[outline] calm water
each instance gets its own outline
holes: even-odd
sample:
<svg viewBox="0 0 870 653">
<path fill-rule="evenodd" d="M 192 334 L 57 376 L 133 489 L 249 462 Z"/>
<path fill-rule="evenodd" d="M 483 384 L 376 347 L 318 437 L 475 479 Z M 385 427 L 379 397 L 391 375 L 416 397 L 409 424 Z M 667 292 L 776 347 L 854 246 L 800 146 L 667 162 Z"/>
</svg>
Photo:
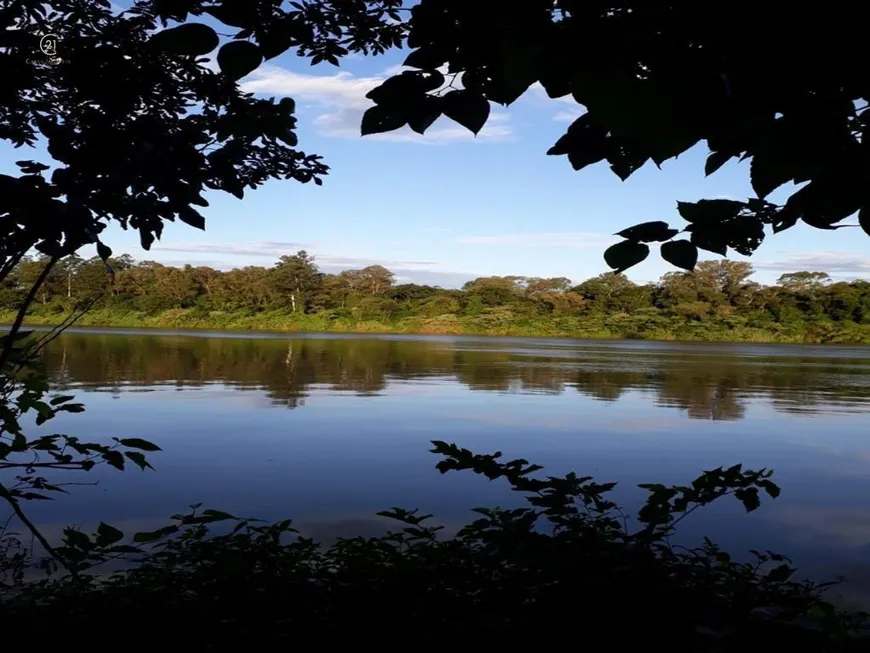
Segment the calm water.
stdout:
<svg viewBox="0 0 870 653">
<path fill-rule="evenodd" d="M 57 389 L 72 389 L 88 407 L 87 413 L 55 419 L 51 430 L 95 438 L 138 436 L 158 442 L 165 452 L 151 456 L 157 472 L 96 470 L 89 475 L 100 485 L 75 488 L 71 496 L 38 507 L 37 518 L 51 530 L 72 522 L 91 526 L 101 519 L 131 529 L 153 527 L 194 501 L 248 516 L 271 518 L 292 516 L 315 537 L 376 533 L 383 525 L 372 513 L 390 506 L 420 507 L 451 528 L 462 524 L 476 505 L 517 502 L 504 486 L 462 472 L 442 476 L 433 468 L 438 459 L 428 451 L 430 439 L 451 440 L 482 454 L 501 449 L 507 457 L 525 457 L 559 474 L 571 470 L 621 482 L 616 497 L 631 505 L 641 497 L 636 482 L 688 482 L 704 469 L 741 462 L 751 467 L 773 466 L 784 495 L 748 516 L 736 504 L 714 507 L 691 519 L 683 536 L 695 541 L 705 534 L 734 549 L 769 548 L 791 555 L 807 574 L 851 577 L 843 593 L 859 597 L 870 571 L 870 348 L 734 345 L 438 337 L 268 336 L 93 331 L 63 335 L 45 355 Z"/>
</svg>

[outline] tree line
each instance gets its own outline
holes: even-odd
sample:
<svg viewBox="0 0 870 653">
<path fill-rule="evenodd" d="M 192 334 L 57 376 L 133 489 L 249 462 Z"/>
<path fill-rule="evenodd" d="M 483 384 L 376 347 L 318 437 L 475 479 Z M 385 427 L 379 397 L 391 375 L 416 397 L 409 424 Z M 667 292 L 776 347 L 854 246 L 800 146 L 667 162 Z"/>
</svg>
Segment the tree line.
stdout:
<svg viewBox="0 0 870 653">
<path fill-rule="evenodd" d="M 766 327 L 777 325 L 810 329 L 831 325 L 870 325 L 870 281 L 834 281 L 824 272 L 799 271 L 781 275 L 773 286 L 752 281 L 753 268 L 751 263 L 727 260 L 703 261 L 691 272 L 668 272 L 655 283 L 636 284 L 622 274 L 606 273 L 575 284 L 563 277 L 486 276 L 470 280 L 460 290 L 410 283 L 397 284 L 395 274 L 379 264 L 328 275 L 319 270 L 315 258 L 304 250 L 282 257 L 272 266 L 249 266 L 223 271 L 205 266 L 172 267 L 152 261 L 136 261 L 128 254 L 111 259 L 108 266 L 98 257 L 86 260 L 72 254 L 53 266 L 35 301 L 35 313 L 68 311 L 90 302 L 96 307 L 153 314 L 174 309 L 190 309 L 207 313 L 281 311 L 291 315 L 319 314 L 363 320 L 393 321 L 411 317 L 457 316 L 514 319 L 548 316 L 626 315 L 655 322 L 658 317 L 689 323 Z M 45 267 L 45 257 L 39 256 L 21 260 L 0 289 L 0 308 L 9 310 L 19 306 L 28 288 Z"/>
</svg>

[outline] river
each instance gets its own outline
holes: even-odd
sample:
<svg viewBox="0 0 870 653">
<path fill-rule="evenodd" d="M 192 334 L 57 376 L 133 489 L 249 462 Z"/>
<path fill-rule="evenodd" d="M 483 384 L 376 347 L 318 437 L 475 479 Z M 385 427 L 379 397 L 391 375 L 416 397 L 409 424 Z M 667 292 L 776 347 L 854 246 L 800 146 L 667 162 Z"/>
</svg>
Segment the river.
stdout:
<svg viewBox="0 0 870 653">
<path fill-rule="evenodd" d="M 89 438 L 142 437 L 158 443 L 164 451 L 150 455 L 157 472 L 95 470 L 87 476 L 98 485 L 75 487 L 69 496 L 32 506 L 40 523 L 55 533 L 68 522 L 93 528 L 100 519 L 124 529 L 150 529 L 195 502 L 238 514 L 268 518 L 294 517 L 304 532 L 326 541 L 340 535 L 375 534 L 384 527 L 373 513 L 391 506 L 419 507 L 452 529 L 471 519 L 470 507 L 518 502 L 503 484 L 463 473 L 438 474 L 429 440 L 448 439 L 481 454 L 501 450 L 507 458 L 524 457 L 554 473 L 572 471 L 620 483 L 614 496 L 632 508 L 643 495 L 634 485 L 643 482 L 683 483 L 709 468 L 741 462 L 748 467 L 772 467 L 784 494 L 748 516 L 736 502 L 712 507 L 688 519 L 681 537 L 692 543 L 707 535 L 732 550 L 771 549 L 792 556 L 804 575 L 827 578 L 843 573 L 849 580 L 840 592 L 849 600 L 868 600 L 870 581 L 870 349 L 834 346 L 667 343 L 460 337 L 179 333 L 87 329 L 67 333 L 52 343 L 44 355 L 56 390 L 72 390 L 87 407 L 86 413 L 57 417 L 50 430 Z"/>
</svg>

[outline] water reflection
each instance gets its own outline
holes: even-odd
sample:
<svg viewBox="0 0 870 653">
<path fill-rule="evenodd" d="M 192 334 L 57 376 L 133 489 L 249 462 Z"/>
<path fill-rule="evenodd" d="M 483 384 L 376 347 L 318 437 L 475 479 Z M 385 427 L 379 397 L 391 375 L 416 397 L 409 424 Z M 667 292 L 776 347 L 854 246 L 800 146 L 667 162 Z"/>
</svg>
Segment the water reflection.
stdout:
<svg viewBox="0 0 870 653">
<path fill-rule="evenodd" d="M 532 341 L 538 345 L 492 340 L 384 338 L 237 338 L 69 333 L 56 340 L 44 355 L 56 388 L 77 388 L 114 394 L 168 385 L 183 389 L 218 383 L 242 391 L 264 391 L 273 403 L 297 409 L 313 391 L 334 391 L 374 397 L 383 395 L 391 382 L 456 382 L 475 392 L 558 395 L 574 391 L 600 401 L 615 402 L 631 391 L 649 397 L 655 406 L 679 408 L 691 419 L 722 421 L 741 420 L 750 402 L 764 400 L 779 412 L 807 415 L 836 412 L 866 412 L 870 404 L 870 352 L 856 348 L 728 346 L 723 348 L 671 343 L 596 343 Z"/>
</svg>

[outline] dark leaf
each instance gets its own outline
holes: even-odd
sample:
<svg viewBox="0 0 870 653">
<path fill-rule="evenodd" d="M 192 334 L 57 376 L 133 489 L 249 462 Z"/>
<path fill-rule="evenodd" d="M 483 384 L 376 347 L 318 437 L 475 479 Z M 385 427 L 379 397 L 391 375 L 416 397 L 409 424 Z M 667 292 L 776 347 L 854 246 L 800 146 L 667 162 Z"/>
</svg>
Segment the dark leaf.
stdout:
<svg viewBox="0 0 870 653">
<path fill-rule="evenodd" d="M 758 482 L 758 486 L 765 490 L 769 497 L 773 499 L 777 498 L 781 493 L 780 487 L 771 481 L 767 480 L 762 480 Z"/>
<path fill-rule="evenodd" d="M 708 157 L 705 164 L 705 175 L 708 176 L 714 173 L 732 158 L 732 155 L 724 152 L 712 152 Z"/>
<path fill-rule="evenodd" d="M 620 273 L 632 267 L 647 258 L 650 252 L 648 245 L 625 240 L 610 247 L 605 251 L 604 256 L 605 262 L 616 272 Z"/>
<path fill-rule="evenodd" d="M 442 105 L 441 98 L 427 95 L 423 100 L 409 109 L 407 120 L 408 126 L 415 132 L 422 135 L 441 115 L 442 111 Z"/>
<path fill-rule="evenodd" d="M 232 41 L 223 45 L 218 52 L 217 62 L 222 72 L 234 81 L 240 79 L 255 70 L 263 62 L 263 56 L 258 46 L 250 41 Z"/>
<path fill-rule="evenodd" d="M 125 439 L 119 439 L 118 442 L 123 446 L 150 452 L 162 451 L 160 447 L 146 440 L 138 438 L 127 438 Z"/>
<path fill-rule="evenodd" d="M 205 230 L 205 218 L 196 210 L 190 207 L 181 207 L 178 212 L 178 217 L 181 222 L 198 229 Z"/>
<path fill-rule="evenodd" d="M 757 153 L 752 159 L 750 166 L 750 180 L 753 189 L 760 198 L 764 198 L 780 186 L 793 179 L 793 174 L 791 168 L 781 156 L 771 156 L 766 153 Z"/>
<path fill-rule="evenodd" d="M 858 216 L 858 220 L 859 224 L 864 232 L 868 235 L 870 235 L 870 210 L 865 205 L 859 212 Z"/>
<path fill-rule="evenodd" d="M 444 95 L 442 108 L 443 114 L 477 135 L 486 123 L 490 113 L 490 105 L 488 100 L 482 95 L 465 90 L 454 90 Z"/>
<path fill-rule="evenodd" d="M 119 470 L 123 471 L 125 467 L 124 457 L 120 451 L 107 451 L 100 456 L 111 466 Z"/>
<path fill-rule="evenodd" d="M 434 70 L 445 63 L 444 57 L 437 55 L 433 49 L 424 47 L 413 51 L 407 56 L 403 63 L 404 66 L 414 68 L 430 70 Z"/>
<path fill-rule="evenodd" d="M 63 539 L 66 545 L 72 548 L 77 549 L 88 550 L 92 548 L 92 544 L 89 537 L 81 531 L 70 528 L 65 528 L 63 531 Z"/>
<path fill-rule="evenodd" d="M 242 28 L 251 28 L 256 19 L 256 13 L 252 11 L 253 7 L 252 3 L 235 0 L 228 0 L 207 8 L 204 11 L 226 25 Z"/>
<path fill-rule="evenodd" d="M 118 542 L 124 537 L 123 532 L 114 527 L 104 523 L 101 521 L 97 529 L 96 545 L 101 547 L 105 546 L 109 546 Z"/>
<path fill-rule="evenodd" d="M 375 106 L 368 109 L 363 115 L 361 126 L 361 133 L 363 136 L 391 131 L 404 127 L 407 121 L 403 115 L 394 112 L 382 106 Z"/>
<path fill-rule="evenodd" d="M 727 256 L 727 243 L 725 238 L 721 231 L 711 230 L 693 231 L 690 236 L 690 242 L 699 248 L 723 256 Z"/>
<path fill-rule="evenodd" d="M 774 568 L 766 575 L 766 579 L 773 582 L 785 582 L 794 574 L 795 570 L 787 564 L 783 564 Z"/>
<path fill-rule="evenodd" d="M 99 257 L 106 263 L 112 255 L 112 251 L 109 247 L 98 241 L 96 245 L 97 252 Z"/>
<path fill-rule="evenodd" d="M 751 512 L 757 509 L 760 505 L 760 501 L 758 489 L 759 488 L 754 487 L 742 488 L 735 491 L 735 497 L 740 500 L 747 512 Z"/>
<path fill-rule="evenodd" d="M 136 451 L 127 451 L 123 454 L 143 471 L 148 468 L 154 469 L 152 465 L 148 462 L 144 454 L 140 452 Z"/>
<path fill-rule="evenodd" d="M 666 222 L 660 221 L 653 221 L 636 225 L 619 232 L 616 235 L 635 242 L 657 242 L 669 240 L 679 233 L 679 230 L 670 228 Z"/>
<path fill-rule="evenodd" d="M 149 42 L 151 46 L 163 50 L 177 54 L 184 55 L 198 56 L 207 54 L 214 50 L 219 44 L 219 38 L 214 29 L 206 25 L 198 23 L 187 23 L 171 28 L 165 29 L 153 35 Z"/>
<path fill-rule="evenodd" d="M 660 250 L 662 258 L 673 265 L 680 268 L 690 271 L 694 270 L 696 264 L 698 259 L 698 249 L 694 244 L 687 240 L 678 240 L 667 242 L 662 244 Z"/>
<path fill-rule="evenodd" d="M 687 202 L 677 202 L 677 208 L 680 215 L 686 220 L 693 223 L 707 222 L 716 223 L 734 218 L 738 213 L 746 207 L 746 203 L 733 200 L 719 199 L 715 200 L 701 200 L 695 203 Z"/>
<path fill-rule="evenodd" d="M 133 541 L 137 543 L 146 543 L 155 541 L 179 531 L 179 526 L 175 525 L 170 525 L 151 532 L 142 532 L 134 534 Z"/>
</svg>

